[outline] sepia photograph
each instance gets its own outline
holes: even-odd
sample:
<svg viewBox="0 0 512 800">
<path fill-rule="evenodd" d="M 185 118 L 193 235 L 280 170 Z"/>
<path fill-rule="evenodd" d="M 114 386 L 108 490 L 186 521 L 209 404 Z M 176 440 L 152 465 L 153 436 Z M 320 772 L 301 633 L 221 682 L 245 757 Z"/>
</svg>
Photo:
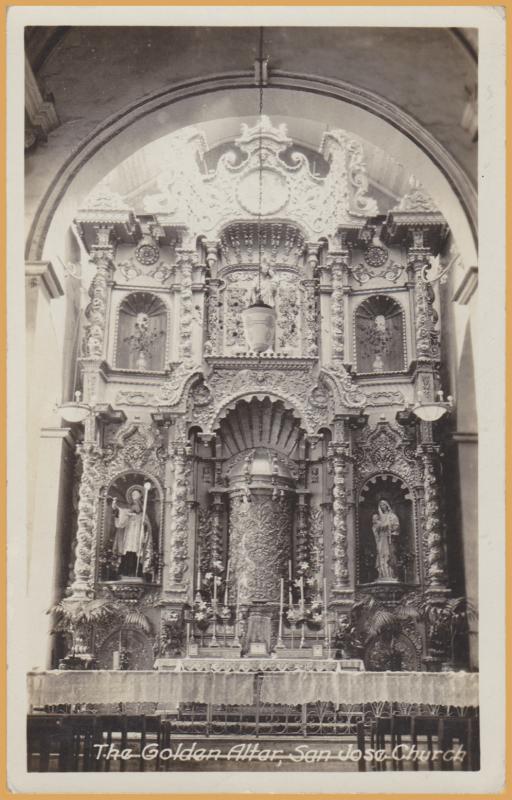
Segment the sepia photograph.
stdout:
<svg viewBox="0 0 512 800">
<path fill-rule="evenodd" d="M 9 695 L 19 743 L 12 781 L 15 791 L 156 791 L 243 790 L 368 791 L 404 777 L 408 791 L 476 791 L 484 764 L 482 716 L 495 706 L 483 699 L 479 665 L 497 645 L 484 692 L 501 682 L 503 627 L 489 645 L 480 573 L 495 562 L 495 625 L 503 626 L 502 591 L 502 366 L 490 355 L 482 371 L 482 310 L 477 315 L 479 247 L 494 229 L 478 217 L 480 186 L 503 144 L 490 142 L 489 119 L 499 126 L 501 87 L 479 133 L 479 85 L 489 94 L 492 43 L 504 58 L 504 17 L 483 9 L 392 9 L 357 11 L 301 9 L 284 17 L 190 9 L 187 17 L 168 9 L 42 9 L 18 15 L 10 33 L 25 113 L 10 154 L 25 165 L 16 185 L 25 213 L 9 231 L 26 263 L 12 330 L 22 329 L 17 416 L 23 417 L 23 463 L 15 483 L 17 524 L 10 523 L 12 600 L 18 622 L 9 630 L 18 672 Z M 506 264 L 486 256 L 487 279 L 503 286 Z M 504 307 L 486 318 L 487 335 L 499 343 Z M 504 731 L 497 716 L 491 746 L 501 761 Z M 486 182 L 484 212 L 504 198 Z M 484 480 L 491 480 L 498 502 L 488 492 L 479 508 Z M 496 407 L 493 452 L 488 421 Z M 480 430 L 487 460 L 478 458 Z"/>
</svg>

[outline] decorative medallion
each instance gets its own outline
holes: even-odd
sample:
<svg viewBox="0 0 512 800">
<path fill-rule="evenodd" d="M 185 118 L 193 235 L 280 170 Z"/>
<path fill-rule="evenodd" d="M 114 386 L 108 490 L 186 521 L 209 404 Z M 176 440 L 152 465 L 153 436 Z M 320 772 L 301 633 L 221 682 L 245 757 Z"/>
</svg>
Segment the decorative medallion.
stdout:
<svg viewBox="0 0 512 800">
<path fill-rule="evenodd" d="M 285 177 L 279 172 L 264 168 L 261 173 L 261 187 L 259 170 L 254 170 L 246 174 L 240 181 L 237 188 L 237 198 L 242 208 L 251 214 L 258 214 L 260 210 L 260 192 L 261 194 L 261 215 L 277 214 L 288 201 L 290 191 Z"/>
<path fill-rule="evenodd" d="M 135 250 L 135 257 L 139 263 L 145 266 L 150 266 L 154 264 L 158 261 L 160 254 L 159 248 L 151 237 L 145 235 Z"/>
<path fill-rule="evenodd" d="M 386 248 L 376 245 L 370 245 L 367 249 L 364 255 L 365 262 L 371 267 L 378 268 L 384 265 L 387 261 L 389 257 L 389 254 Z"/>
</svg>

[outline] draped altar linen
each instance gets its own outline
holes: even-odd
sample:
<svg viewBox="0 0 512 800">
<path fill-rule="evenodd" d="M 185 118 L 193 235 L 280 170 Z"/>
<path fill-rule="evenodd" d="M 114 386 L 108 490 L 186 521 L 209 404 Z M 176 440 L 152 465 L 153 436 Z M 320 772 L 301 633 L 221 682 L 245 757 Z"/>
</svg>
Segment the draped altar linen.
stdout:
<svg viewBox="0 0 512 800">
<path fill-rule="evenodd" d="M 338 704 L 354 704 L 366 702 L 395 702 L 459 706 L 478 706 L 478 674 L 458 672 L 443 673 L 365 672 L 347 671 L 345 672 L 309 672 L 305 680 L 297 681 L 297 673 L 273 673 L 264 677 L 261 694 L 261 702 L 291 704 L 323 701 Z"/>
<path fill-rule="evenodd" d="M 31 672 L 28 676 L 29 697 L 32 707 L 65 703 L 101 703 L 156 702 L 176 706 L 181 702 L 212 703 L 216 705 L 250 705 L 254 702 L 255 672 L 219 670 L 220 660 L 216 670 L 196 672 L 184 670 L 174 671 L 63 671 Z M 382 702 L 410 703 L 465 707 L 478 706 L 478 674 L 461 672 L 428 673 L 424 672 L 395 672 L 329 671 L 301 670 L 299 664 L 295 670 L 263 672 L 260 697 L 262 702 L 293 705 L 319 701 L 347 704 Z"/>
<path fill-rule="evenodd" d="M 112 703 L 155 702 L 176 706 L 181 702 L 189 702 L 246 705 L 253 703 L 254 676 L 250 674 L 205 672 L 111 671 L 77 671 L 72 670 L 29 673 L 28 680 L 30 703 L 34 706 L 68 703 Z"/>
</svg>

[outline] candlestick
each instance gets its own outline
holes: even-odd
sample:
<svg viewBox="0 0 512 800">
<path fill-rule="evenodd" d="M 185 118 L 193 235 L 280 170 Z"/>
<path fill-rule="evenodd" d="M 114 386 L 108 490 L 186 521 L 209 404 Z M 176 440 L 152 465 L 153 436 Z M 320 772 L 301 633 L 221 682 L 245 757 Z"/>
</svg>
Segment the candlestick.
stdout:
<svg viewBox="0 0 512 800">
<path fill-rule="evenodd" d="M 227 563 L 226 576 L 225 583 L 224 602 L 224 606 L 227 606 L 228 602 L 228 587 L 229 575 L 230 567 L 230 563 L 229 559 Z"/>
<path fill-rule="evenodd" d="M 327 582 L 324 576 L 323 583 L 324 607 L 324 645 L 328 646 L 328 620 L 327 597 Z"/>
<path fill-rule="evenodd" d="M 240 646 L 239 633 L 239 624 L 240 602 L 239 587 L 237 583 L 236 607 L 235 614 L 235 634 L 233 644 L 235 646 Z"/>
<path fill-rule="evenodd" d="M 278 633 L 278 638 L 276 648 L 282 649 L 284 647 L 282 639 L 283 609 L 284 611 L 284 580 L 282 577 L 280 580 L 280 606 L 279 610 Z"/>
</svg>

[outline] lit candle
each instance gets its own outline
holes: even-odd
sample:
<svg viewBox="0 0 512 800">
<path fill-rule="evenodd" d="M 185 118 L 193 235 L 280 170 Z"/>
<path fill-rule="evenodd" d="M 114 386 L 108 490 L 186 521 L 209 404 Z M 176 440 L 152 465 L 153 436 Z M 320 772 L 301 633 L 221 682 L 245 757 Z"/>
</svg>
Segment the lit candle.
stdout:
<svg viewBox="0 0 512 800">
<path fill-rule="evenodd" d="M 201 587 L 201 573 L 200 569 L 198 569 L 197 574 L 197 590 L 200 591 Z"/>
</svg>

